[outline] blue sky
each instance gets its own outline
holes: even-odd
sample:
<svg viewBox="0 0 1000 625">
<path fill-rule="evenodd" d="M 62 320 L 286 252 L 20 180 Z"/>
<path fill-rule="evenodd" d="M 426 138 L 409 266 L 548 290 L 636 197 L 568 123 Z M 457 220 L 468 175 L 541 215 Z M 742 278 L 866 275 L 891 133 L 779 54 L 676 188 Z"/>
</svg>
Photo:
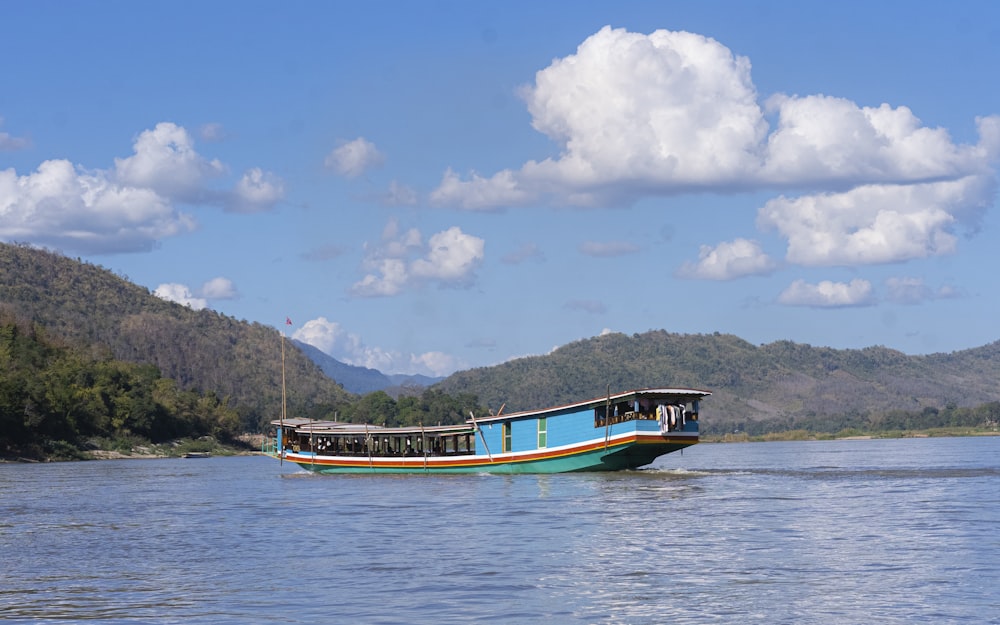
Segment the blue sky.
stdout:
<svg viewBox="0 0 1000 625">
<path fill-rule="evenodd" d="M 0 99 L 0 240 L 32 243 L 104 266 L 166 298 L 282 329 L 343 361 L 388 372 L 439 375 L 537 353 L 605 332 L 733 333 L 757 344 L 783 339 L 840 349 L 884 345 L 912 354 L 955 351 L 996 341 L 999 317 L 997 167 L 1000 150 L 1000 6 L 993 3 L 618 2 L 614 3 L 456 2 L 40 2 L 5 2 Z"/>
</svg>

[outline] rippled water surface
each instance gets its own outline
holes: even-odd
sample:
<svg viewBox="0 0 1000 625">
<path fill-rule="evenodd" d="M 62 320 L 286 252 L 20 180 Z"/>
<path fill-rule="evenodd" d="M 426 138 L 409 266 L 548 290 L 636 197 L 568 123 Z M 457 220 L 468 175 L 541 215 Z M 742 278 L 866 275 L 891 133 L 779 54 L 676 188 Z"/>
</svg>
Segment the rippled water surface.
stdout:
<svg viewBox="0 0 1000 625">
<path fill-rule="evenodd" d="M 615 623 L 814 623 L 828 625 L 868 623 L 1000 623 L 1000 437 L 700 445 L 660 459 L 651 469 L 627 473 L 532 476 L 315 476 L 265 457 L 120 461 L 0 466 L 0 620 L 186 623 Z"/>
</svg>

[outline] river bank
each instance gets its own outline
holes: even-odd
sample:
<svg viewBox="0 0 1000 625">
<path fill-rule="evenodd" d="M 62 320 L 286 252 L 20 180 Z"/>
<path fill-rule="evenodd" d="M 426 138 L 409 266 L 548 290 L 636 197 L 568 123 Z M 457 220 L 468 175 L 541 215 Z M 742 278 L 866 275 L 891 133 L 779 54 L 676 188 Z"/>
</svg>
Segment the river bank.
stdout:
<svg viewBox="0 0 1000 625">
<path fill-rule="evenodd" d="M 792 430 L 751 436 L 743 432 L 728 433 L 723 435 L 700 435 L 700 442 L 705 443 L 740 442 L 806 441 L 891 439 L 906 438 L 970 437 L 987 436 L 1000 436 L 1000 427 L 949 427 L 947 428 L 933 428 L 917 430 L 892 430 L 865 432 L 854 430 L 846 430 L 836 433 L 822 433 L 805 430 Z"/>
<path fill-rule="evenodd" d="M 181 458 L 188 457 L 252 455 L 259 452 L 261 435 L 246 434 L 233 441 L 222 442 L 208 436 L 195 439 L 179 439 L 162 443 L 135 440 L 129 441 L 101 439 L 91 439 L 82 444 L 82 448 L 60 441 L 51 443 L 44 448 L 40 445 L 23 448 L 8 448 L 0 451 L 0 463 L 39 463 L 73 461 Z"/>
</svg>

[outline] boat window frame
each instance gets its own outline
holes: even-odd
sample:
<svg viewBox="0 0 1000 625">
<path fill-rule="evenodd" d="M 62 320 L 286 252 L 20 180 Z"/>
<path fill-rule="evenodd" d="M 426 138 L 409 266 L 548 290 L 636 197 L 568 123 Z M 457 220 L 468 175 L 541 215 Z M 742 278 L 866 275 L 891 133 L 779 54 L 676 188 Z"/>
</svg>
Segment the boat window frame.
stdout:
<svg viewBox="0 0 1000 625">
<path fill-rule="evenodd" d="M 543 449 L 547 448 L 547 417 L 539 417 L 537 420 L 537 449 Z"/>
<path fill-rule="evenodd" d="M 501 433 L 502 443 L 502 453 L 506 453 L 512 451 L 512 431 L 511 422 L 507 421 L 507 422 L 502 423 Z"/>
</svg>

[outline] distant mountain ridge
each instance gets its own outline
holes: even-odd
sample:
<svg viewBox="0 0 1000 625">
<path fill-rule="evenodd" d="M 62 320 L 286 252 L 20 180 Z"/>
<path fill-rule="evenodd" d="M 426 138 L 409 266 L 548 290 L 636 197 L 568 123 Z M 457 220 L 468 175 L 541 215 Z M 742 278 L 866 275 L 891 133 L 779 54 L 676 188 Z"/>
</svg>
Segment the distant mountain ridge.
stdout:
<svg viewBox="0 0 1000 625">
<path fill-rule="evenodd" d="M 951 406 L 974 406 L 1000 400 L 1000 342 L 952 353 L 911 356 L 883 347 L 843 350 L 779 341 L 759 346 L 725 333 L 686 335 L 657 330 L 637 335 L 611 334 L 568 343 L 548 355 L 516 359 L 499 365 L 460 371 L 440 381 L 416 376 L 389 376 L 376 370 L 346 365 L 298 341 L 285 340 L 289 414 L 323 419 L 358 402 L 356 395 L 382 389 L 391 395 L 413 394 L 412 388 L 433 382 L 432 390 L 453 395 L 476 395 L 481 406 L 512 411 L 575 402 L 612 392 L 644 387 L 689 386 L 711 390 L 714 394 L 704 405 L 706 425 L 768 420 L 786 424 L 805 417 L 821 418 L 892 411 L 932 411 Z M 0 244 L 0 309 L 45 330 L 48 335 L 106 352 L 121 361 L 152 364 L 184 388 L 214 392 L 230 398 L 247 427 L 260 427 L 281 412 L 281 339 L 274 328 L 168 302 L 106 269 L 28 246 Z"/>
<path fill-rule="evenodd" d="M 350 393 L 365 394 L 377 391 L 385 391 L 392 395 L 397 395 L 405 388 L 421 389 L 432 385 L 444 379 L 421 375 L 385 374 L 375 369 L 346 364 L 332 357 L 311 345 L 294 339 L 295 345 L 305 353 L 326 375 L 340 384 Z"/>
<path fill-rule="evenodd" d="M 658 330 L 635 335 L 611 334 L 573 342 L 547 355 L 517 359 L 493 367 L 457 372 L 436 386 L 444 391 L 476 393 L 483 404 L 496 408 L 505 403 L 508 411 L 565 403 L 601 396 L 610 388 L 612 392 L 644 387 L 687 386 L 711 390 L 714 394 L 704 405 L 706 419 L 730 423 L 763 420 L 793 420 L 808 417 L 877 413 L 894 410 L 937 410 L 951 405 L 967 407 L 1000 400 L 1000 342 L 954 353 L 911 356 L 881 346 L 846 351 L 782 341 L 756 346 L 736 336 L 722 334 L 684 335 Z"/>
</svg>

